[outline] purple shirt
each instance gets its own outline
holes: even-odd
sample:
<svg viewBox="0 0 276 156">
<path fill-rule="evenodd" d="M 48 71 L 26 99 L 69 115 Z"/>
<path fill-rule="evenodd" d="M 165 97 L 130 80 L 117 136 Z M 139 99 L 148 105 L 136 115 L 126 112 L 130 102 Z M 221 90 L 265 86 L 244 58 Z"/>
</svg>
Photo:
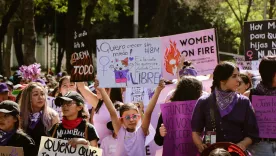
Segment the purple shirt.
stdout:
<svg viewBox="0 0 276 156">
<path fill-rule="evenodd" d="M 117 149 L 115 156 L 146 156 L 145 149 L 145 143 L 146 137 L 141 127 L 141 125 L 138 129 L 137 127 L 135 132 L 127 132 L 125 128 L 123 127 L 119 130 L 117 138 L 117 144 L 116 151 Z"/>
</svg>

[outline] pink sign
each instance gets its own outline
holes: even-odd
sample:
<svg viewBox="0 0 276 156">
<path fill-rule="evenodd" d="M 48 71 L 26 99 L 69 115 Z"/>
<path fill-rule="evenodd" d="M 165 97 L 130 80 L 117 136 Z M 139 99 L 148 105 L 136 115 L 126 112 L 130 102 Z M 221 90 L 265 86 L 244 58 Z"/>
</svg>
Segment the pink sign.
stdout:
<svg viewBox="0 0 276 156">
<path fill-rule="evenodd" d="M 259 137 L 262 138 L 276 138 L 276 115 L 275 117 L 276 109 L 276 96 L 252 96 L 252 104 L 254 108 L 257 121 L 259 129 Z"/>
<path fill-rule="evenodd" d="M 173 102 L 160 105 L 161 107 L 162 116 L 164 123 L 165 126 L 167 130 L 167 134 L 164 139 L 163 150 L 163 155 L 166 156 L 170 155 L 175 156 L 193 156 L 197 155 L 197 149 L 193 142 L 192 137 L 191 120 L 194 107 L 196 103 L 195 99 L 194 101 L 189 101 Z"/>
<path fill-rule="evenodd" d="M 175 79 L 176 77 L 177 67 L 181 57 L 185 57 L 185 60 L 190 60 L 197 71 L 198 75 L 204 75 L 213 73 L 213 71 L 218 62 L 217 56 L 216 37 L 215 33 L 215 29 L 208 29 L 204 30 L 176 35 L 161 37 L 162 45 L 162 66 L 163 78 L 168 79 Z"/>
</svg>

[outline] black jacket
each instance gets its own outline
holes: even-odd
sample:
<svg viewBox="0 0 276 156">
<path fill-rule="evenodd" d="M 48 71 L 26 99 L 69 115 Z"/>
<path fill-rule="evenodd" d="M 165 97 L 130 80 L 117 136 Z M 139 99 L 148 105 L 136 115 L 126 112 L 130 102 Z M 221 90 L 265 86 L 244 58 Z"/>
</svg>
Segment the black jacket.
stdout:
<svg viewBox="0 0 276 156">
<path fill-rule="evenodd" d="M 35 146 L 35 145 L 34 141 L 26 134 L 25 133 L 21 131 L 17 131 L 8 141 L 6 146 L 21 147 L 23 147 L 24 152 L 24 156 L 35 156 L 38 154 L 33 150 Z"/>
</svg>

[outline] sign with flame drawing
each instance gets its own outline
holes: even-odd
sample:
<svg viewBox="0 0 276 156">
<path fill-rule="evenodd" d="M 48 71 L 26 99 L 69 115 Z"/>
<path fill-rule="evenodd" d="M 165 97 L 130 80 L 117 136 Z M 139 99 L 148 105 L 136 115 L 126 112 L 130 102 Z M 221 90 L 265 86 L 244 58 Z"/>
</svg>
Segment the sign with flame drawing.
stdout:
<svg viewBox="0 0 276 156">
<path fill-rule="evenodd" d="M 161 61 L 160 38 L 154 38 L 148 39 L 144 38 L 142 39 L 124 39 L 102 40 L 97 40 L 97 76 L 100 82 L 100 87 L 118 87 L 116 88 L 125 87 L 149 87 L 147 88 L 156 87 L 159 83 L 161 72 Z"/>
<path fill-rule="evenodd" d="M 93 68 L 92 57 L 90 56 L 89 49 L 89 45 L 88 41 L 89 41 L 87 32 L 85 29 L 81 29 L 74 32 L 74 52 L 71 56 L 71 58 L 70 63 L 73 67 L 71 71 L 71 81 L 75 82 L 86 81 L 91 81 L 93 77 Z"/>
<path fill-rule="evenodd" d="M 192 66 L 194 66 L 196 71 L 197 71 L 198 75 L 204 75 L 213 73 L 213 71 L 218 62 L 217 56 L 216 37 L 215 33 L 215 29 L 209 29 L 205 30 L 175 35 L 162 37 L 161 36 L 162 46 L 162 56 L 163 54 L 162 62 L 163 60 L 162 67 L 162 74 L 163 78 L 168 79 L 173 79 L 177 78 L 177 71 L 178 63 L 180 62 L 180 58 L 183 57 L 187 60 L 192 62 Z"/>
</svg>

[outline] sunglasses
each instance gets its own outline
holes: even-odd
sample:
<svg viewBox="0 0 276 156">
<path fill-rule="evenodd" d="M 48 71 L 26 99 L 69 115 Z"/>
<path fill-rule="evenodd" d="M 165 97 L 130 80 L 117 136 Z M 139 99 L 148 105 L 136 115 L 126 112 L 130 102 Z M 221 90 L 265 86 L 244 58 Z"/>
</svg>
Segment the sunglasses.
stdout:
<svg viewBox="0 0 276 156">
<path fill-rule="evenodd" d="M 62 102 L 61 104 L 61 108 L 62 107 L 66 105 L 68 107 L 72 106 L 74 104 L 78 104 L 74 102 Z"/>
<path fill-rule="evenodd" d="M 128 115 L 120 118 L 123 118 L 128 121 L 132 118 L 133 120 L 137 120 L 140 116 L 140 114 L 131 114 L 133 115 Z"/>
</svg>

